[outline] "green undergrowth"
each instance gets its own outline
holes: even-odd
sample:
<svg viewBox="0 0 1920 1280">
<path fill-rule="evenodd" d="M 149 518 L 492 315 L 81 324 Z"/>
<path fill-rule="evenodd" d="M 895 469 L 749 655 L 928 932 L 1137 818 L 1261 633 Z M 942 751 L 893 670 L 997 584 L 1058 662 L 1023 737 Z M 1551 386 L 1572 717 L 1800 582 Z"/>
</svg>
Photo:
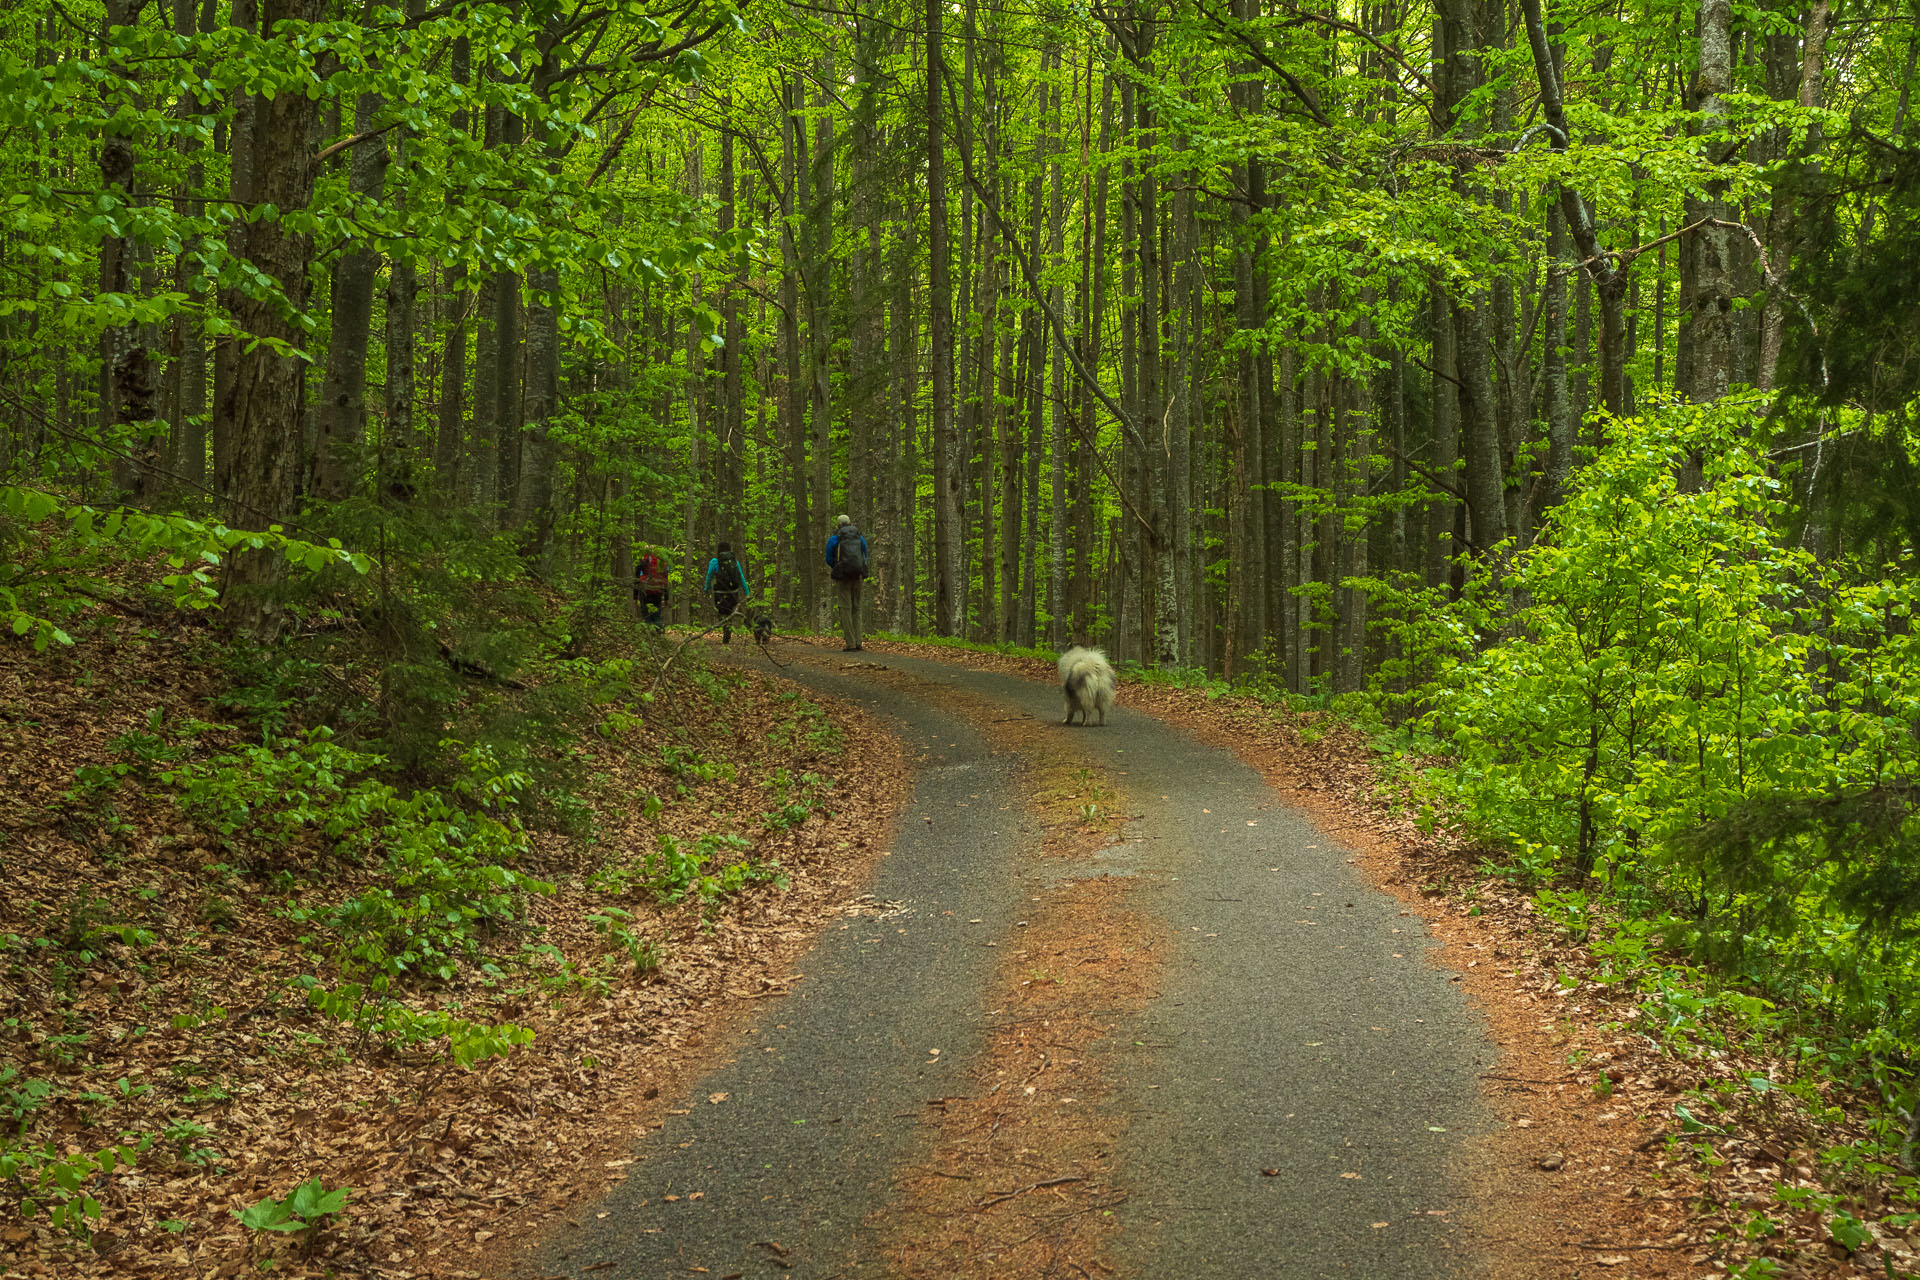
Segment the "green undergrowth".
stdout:
<svg viewBox="0 0 1920 1280">
<path fill-rule="evenodd" d="M 320 562 L 274 589 L 286 625 L 271 643 L 218 634 L 158 596 L 140 614 L 36 601 L 63 633 L 36 650 L 32 626 L 5 656 L 33 695 L 0 728 L 15 757 L 45 771 L 44 804 L 8 810 L 52 860 L 0 914 L 0 974 L 22 994 L 0 1026 L 0 1193 L 30 1219 L 82 1240 L 113 1218 L 151 1219 L 165 1192 L 139 1190 L 189 1171 L 215 1191 L 255 1135 L 222 1118 L 256 1072 L 284 1075 L 377 1060 L 400 1093 L 352 1106 L 422 1105 L 438 1089 L 534 1043 L 533 1024 L 597 1002 L 625 984 L 664 980 L 678 949 L 709 931 L 745 897 L 784 890 L 789 874 L 768 847 L 833 808 L 841 730 L 818 704 L 688 651 L 668 666 L 671 645 L 632 623 L 616 593 L 585 586 L 566 596 L 528 577 L 508 540 L 440 529 L 439 556 L 373 567 Z M 145 599 L 151 560 L 106 547 L 69 586 L 108 598 Z M 134 1025 L 101 1021 L 100 990 L 139 991 Z M 273 1232 L 318 1219 L 261 1208 L 292 1204 L 290 1196 L 256 1205 L 249 1228 Z M 73 707 L 82 741 L 41 722 L 56 707 Z M 215 1230 L 168 1201 L 179 1234 Z"/>
<path fill-rule="evenodd" d="M 1913 1068 L 1920 1045 L 1920 807 L 1920 648 L 1910 624 L 1920 588 L 1840 561 L 1821 562 L 1787 537 L 1789 492 L 1736 417 L 1677 409 L 1657 419 L 1618 424 L 1618 440 L 1594 460 L 1535 546 L 1513 558 L 1504 575 L 1423 610 L 1422 678 L 1375 702 L 1399 727 L 1387 741 L 1400 758 L 1432 761 L 1409 780 L 1416 802 L 1450 817 L 1486 855 L 1485 870 L 1546 895 L 1542 905 L 1592 918 L 1591 938 L 1666 1011 L 1685 1004 L 1660 992 L 1686 988 L 1790 1056 L 1887 1100 L 1874 1128 L 1883 1132 L 1920 1099 Z M 1687 455 L 1705 457 L 1703 483 L 1690 489 L 1678 482 Z M 1672 1012 L 1656 1017 L 1664 1026 L 1691 1021 Z"/>
</svg>

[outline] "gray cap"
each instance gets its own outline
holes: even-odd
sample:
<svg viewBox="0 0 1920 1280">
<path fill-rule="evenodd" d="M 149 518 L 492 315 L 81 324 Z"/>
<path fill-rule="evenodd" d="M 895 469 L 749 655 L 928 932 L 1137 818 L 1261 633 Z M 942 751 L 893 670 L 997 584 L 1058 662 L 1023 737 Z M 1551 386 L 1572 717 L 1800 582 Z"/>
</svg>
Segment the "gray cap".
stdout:
<svg viewBox="0 0 1920 1280">
<path fill-rule="evenodd" d="M 835 524 L 835 529 L 848 525 L 852 523 L 847 515 L 842 514 L 836 517 Z"/>
</svg>

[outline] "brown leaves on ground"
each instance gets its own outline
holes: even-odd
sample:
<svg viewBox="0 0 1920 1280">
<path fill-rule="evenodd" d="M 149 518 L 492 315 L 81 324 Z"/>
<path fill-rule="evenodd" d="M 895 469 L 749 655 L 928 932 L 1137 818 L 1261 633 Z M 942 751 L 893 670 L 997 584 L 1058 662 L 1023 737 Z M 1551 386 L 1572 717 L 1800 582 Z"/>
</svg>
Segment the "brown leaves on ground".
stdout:
<svg viewBox="0 0 1920 1280">
<path fill-rule="evenodd" d="M 1113 1274 L 1107 1256 L 1116 1221 L 1109 1212 L 1125 1199 L 1113 1183 L 1114 1150 L 1120 1121 L 1102 1106 L 1111 1091 L 1099 1063 L 1099 1050 L 1119 1014 L 1143 1006 L 1158 960 L 1143 918 L 1125 908 L 1125 882 L 1105 878 L 1073 881 L 1051 892 L 1029 912 L 1023 947 L 1009 953 L 995 982 L 991 1030 L 966 1094 L 928 1102 L 931 1150 L 897 1179 L 894 1201 L 875 1225 L 892 1274 L 923 1280 L 971 1280 L 975 1277 Z"/>
<path fill-rule="evenodd" d="M 770 672 L 720 674 L 718 702 L 685 683 L 664 684 L 649 722 L 609 739 L 582 739 L 583 764 L 601 774 L 593 839 L 540 832 L 519 869 L 555 882 L 555 895 L 529 899 L 527 925 L 493 940 L 502 955 L 535 941 L 606 977 L 605 994 L 542 984 L 541 972 L 512 965 L 492 976 L 468 964 L 453 982 L 415 984 L 410 1003 L 534 1028 L 534 1043 L 465 1072 L 418 1053 L 393 1053 L 310 1011 L 288 983 L 307 972 L 332 983 L 324 930 L 287 916 L 296 882 L 353 882 L 367 871 L 300 858 L 253 860 L 183 818 L 151 771 L 136 771 L 84 805 L 62 799 L 80 765 L 113 766 L 127 757 L 109 744 L 161 709 L 165 721 L 232 719 L 211 705 L 217 682 L 203 632 L 113 625 L 69 651 L 33 654 L 23 645 L 0 645 L 0 1068 L 14 1092 L 38 1081 L 52 1092 L 23 1116 L 26 1142 L 71 1152 L 99 1150 L 129 1134 L 155 1138 L 136 1166 L 88 1184 L 105 1211 L 89 1245 L 4 1209 L 0 1248 L 8 1276 L 226 1277 L 247 1271 L 272 1249 L 278 1274 L 377 1274 L 398 1279 L 494 1273 L 479 1254 L 618 1177 L 635 1139 L 700 1070 L 703 1048 L 799 977 L 785 967 L 864 878 L 906 777 L 897 745 L 860 712 L 824 699 L 800 700 Z M 589 887 L 591 872 L 650 850 L 663 832 L 692 838 L 708 830 L 740 834 L 791 878 L 790 890 L 754 884 L 707 910 Z M 346 1215 L 312 1239 L 255 1239 L 229 1213 L 315 1177 L 354 1188 Z M 785 831 L 761 830 L 774 768 L 830 780 L 809 815 Z M 632 931 L 663 947 L 663 967 L 640 977 L 587 918 L 605 905 L 630 911 Z M 669 744 L 734 763 L 734 777 L 688 782 L 660 764 Z M 228 748 L 240 736 L 207 733 L 197 750 Z M 647 795 L 666 802 L 655 818 L 642 816 Z"/>
<path fill-rule="evenodd" d="M 1876 1228 L 1876 1244 L 1853 1254 L 1831 1238 L 1827 1215 L 1785 1203 L 1780 1190 L 1809 1191 L 1822 1187 L 1820 1152 L 1865 1137 L 1860 1101 L 1830 1095 L 1831 1110 L 1819 1119 L 1748 1083 L 1756 1076 L 1777 1083 L 1794 1079 L 1795 1063 L 1731 1049 L 1679 1058 L 1632 1028 L 1636 1011 L 1632 993 L 1594 979 L 1598 961 L 1579 940 L 1535 913 L 1530 896 L 1480 871 L 1481 853 L 1443 823 L 1424 831 L 1362 737 L 1321 712 L 1291 712 L 1249 697 L 1125 681 L 1119 702 L 1161 717 L 1239 755 L 1353 853 L 1358 866 L 1444 943 L 1434 960 L 1456 971 L 1483 1013 L 1502 1056 L 1483 1080 L 1484 1096 L 1508 1126 L 1476 1144 L 1462 1173 L 1478 1207 L 1477 1233 L 1491 1256 L 1487 1280 L 1590 1275 L 1653 1280 L 1721 1274 L 1756 1261 L 1780 1279 L 1913 1273 L 1920 1250 L 1919 1226 L 1900 1236 Z M 1055 666 L 1043 659 L 889 640 L 873 647 L 1053 684 Z M 1732 1110 L 1712 1114 L 1713 1133 L 1685 1134 L 1675 1108 L 1697 1089 L 1732 1099 Z M 1869 1211 L 1884 1210 L 1887 1174 L 1853 1178 L 1851 1195 Z"/>
<path fill-rule="evenodd" d="M 1016 946 L 1006 951 L 988 994 L 990 1029 L 984 1051 L 970 1073 L 967 1095 L 928 1101 L 926 1153 L 897 1180 L 892 1204 L 869 1220 L 893 1274 L 920 1280 L 973 1280 L 990 1276 L 1114 1275 L 1107 1252 L 1117 1223 L 1111 1211 L 1125 1199 L 1111 1179 L 1120 1118 L 1103 1105 L 1112 1092 L 1101 1067 L 1103 1045 L 1119 1016 L 1145 1007 L 1160 966 L 1158 925 L 1128 906 L 1133 880 L 1109 877 L 1072 878 L 1071 873 L 1032 898 Z M 957 691 L 925 690 L 961 714 L 989 721 L 1000 741 L 1023 756 L 1029 805 L 1045 832 L 1041 855 L 1069 863 L 1088 860 L 1124 826 L 1126 803 L 1102 773 L 1080 766 L 1036 720 L 1015 718 Z"/>
</svg>

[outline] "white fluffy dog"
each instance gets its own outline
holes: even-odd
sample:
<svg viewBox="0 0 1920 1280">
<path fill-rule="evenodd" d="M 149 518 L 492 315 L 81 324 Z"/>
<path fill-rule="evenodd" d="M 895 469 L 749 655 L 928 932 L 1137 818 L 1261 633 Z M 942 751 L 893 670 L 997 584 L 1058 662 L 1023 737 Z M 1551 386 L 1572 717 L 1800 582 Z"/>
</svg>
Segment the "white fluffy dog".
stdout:
<svg viewBox="0 0 1920 1280">
<path fill-rule="evenodd" d="M 1065 724 L 1071 725 L 1076 711 L 1080 714 L 1082 725 L 1090 724 L 1092 713 L 1098 712 L 1100 725 L 1104 726 L 1107 712 L 1113 705 L 1115 698 L 1115 675 L 1106 657 L 1100 649 L 1075 646 L 1060 656 L 1058 667 L 1066 708 Z"/>
</svg>

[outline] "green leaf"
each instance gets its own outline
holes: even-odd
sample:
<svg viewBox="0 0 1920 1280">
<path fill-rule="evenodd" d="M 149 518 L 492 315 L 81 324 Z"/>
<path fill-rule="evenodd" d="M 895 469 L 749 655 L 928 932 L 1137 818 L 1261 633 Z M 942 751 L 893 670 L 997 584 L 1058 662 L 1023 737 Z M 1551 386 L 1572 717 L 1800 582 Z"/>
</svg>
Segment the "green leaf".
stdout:
<svg viewBox="0 0 1920 1280">
<path fill-rule="evenodd" d="M 1850 1251 L 1857 1251 L 1874 1243 L 1874 1238 L 1863 1222 L 1849 1214 L 1836 1214 L 1828 1225 L 1832 1239 Z"/>
<path fill-rule="evenodd" d="M 338 1212 L 345 1206 L 349 1188 L 341 1187 L 331 1191 L 325 1190 L 322 1179 L 317 1176 L 296 1187 L 289 1199 L 290 1210 L 293 1214 L 310 1222 L 330 1214 Z"/>
<path fill-rule="evenodd" d="M 289 1205 L 283 1201 L 267 1198 L 246 1209 L 233 1214 L 243 1225 L 256 1230 L 269 1230 L 288 1231 L 301 1229 L 304 1224 L 298 1223 L 289 1224 Z"/>
</svg>

